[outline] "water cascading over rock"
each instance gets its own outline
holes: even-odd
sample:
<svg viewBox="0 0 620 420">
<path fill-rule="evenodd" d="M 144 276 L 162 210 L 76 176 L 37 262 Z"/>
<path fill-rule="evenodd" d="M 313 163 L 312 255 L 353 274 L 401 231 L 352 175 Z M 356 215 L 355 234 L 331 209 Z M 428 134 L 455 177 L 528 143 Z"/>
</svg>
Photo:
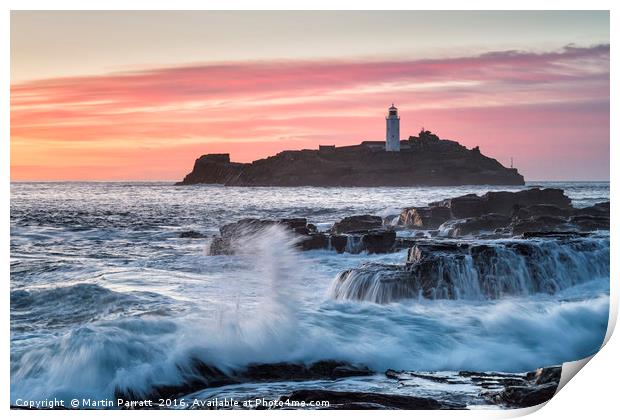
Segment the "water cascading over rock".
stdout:
<svg viewBox="0 0 620 420">
<path fill-rule="evenodd" d="M 590 237 L 536 241 L 512 240 L 494 242 L 466 242 L 444 241 L 422 242 L 410 248 L 407 262 L 402 265 L 369 263 L 340 273 L 333 282 L 329 293 L 331 298 L 339 300 L 358 300 L 383 303 L 415 298 L 438 299 L 496 299 L 506 296 L 523 296 L 539 293 L 552 294 L 572 286 L 605 276 L 609 271 L 609 237 Z"/>
</svg>

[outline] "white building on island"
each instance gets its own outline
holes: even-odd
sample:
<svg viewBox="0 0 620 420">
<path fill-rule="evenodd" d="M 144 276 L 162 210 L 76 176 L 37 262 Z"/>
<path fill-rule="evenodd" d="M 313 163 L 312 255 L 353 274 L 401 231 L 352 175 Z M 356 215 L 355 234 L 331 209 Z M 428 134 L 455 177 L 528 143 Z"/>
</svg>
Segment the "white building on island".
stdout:
<svg viewBox="0 0 620 420">
<path fill-rule="evenodd" d="M 399 152 L 400 150 L 400 129 L 399 125 L 400 121 L 400 117 L 398 115 L 398 110 L 393 104 L 388 110 L 388 114 L 386 117 L 386 140 L 385 149 L 386 151 Z"/>
</svg>

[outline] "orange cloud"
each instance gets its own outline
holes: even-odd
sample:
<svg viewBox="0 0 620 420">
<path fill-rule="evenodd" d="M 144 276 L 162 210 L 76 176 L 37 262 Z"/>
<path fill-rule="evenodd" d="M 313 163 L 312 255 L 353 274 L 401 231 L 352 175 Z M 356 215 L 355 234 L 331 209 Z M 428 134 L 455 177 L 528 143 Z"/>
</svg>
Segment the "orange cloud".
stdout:
<svg viewBox="0 0 620 420">
<path fill-rule="evenodd" d="M 476 56 L 429 60 L 353 62 L 253 62 L 158 69 L 102 76 L 49 79 L 11 86 L 11 143 L 12 179 L 178 179 L 191 168 L 194 158 L 208 152 L 230 152 L 234 160 L 250 161 L 282 150 L 315 147 L 319 144 L 347 144 L 384 137 L 383 111 L 394 100 L 402 111 L 402 136 L 416 133 L 422 125 L 469 146 L 480 145 L 485 152 L 505 162 L 514 155 L 527 179 L 555 179 L 567 177 L 608 178 L 609 163 L 609 44 L 587 48 L 567 47 L 560 51 L 541 53 L 505 51 Z M 551 167 L 537 163 L 561 159 L 567 164 Z M 578 162 L 584 173 L 569 170 Z"/>
</svg>

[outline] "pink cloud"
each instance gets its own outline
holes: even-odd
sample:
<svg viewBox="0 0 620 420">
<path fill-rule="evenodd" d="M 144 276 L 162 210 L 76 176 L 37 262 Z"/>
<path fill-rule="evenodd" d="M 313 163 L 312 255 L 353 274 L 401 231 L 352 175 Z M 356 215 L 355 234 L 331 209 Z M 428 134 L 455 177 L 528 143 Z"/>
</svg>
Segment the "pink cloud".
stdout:
<svg viewBox="0 0 620 420">
<path fill-rule="evenodd" d="M 101 152 L 101 171 L 106 172 L 111 159 L 121 160 L 119 156 L 134 156 L 136 150 L 155 159 L 157 146 L 168 151 L 160 170 L 177 178 L 189 169 L 193 156 L 212 151 L 231 151 L 234 159 L 247 162 L 284 149 L 315 146 L 320 143 L 349 144 L 370 138 L 379 139 L 385 135 L 382 114 L 389 103 L 395 100 L 402 113 L 403 137 L 416 133 L 422 125 L 469 146 L 479 144 L 492 155 L 503 156 L 519 155 L 519 162 L 538 162 L 564 155 L 568 164 L 582 158 L 592 170 L 591 177 L 607 177 L 609 164 L 609 44 L 585 48 L 569 46 L 559 51 L 540 53 L 513 51 L 501 51 L 470 57 L 407 61 L 267 62 L 231 63 L 145 70 L 140 72 L 43 80 L 11 86 L 11 136 L 22 140 L 12 148 L 16 178 L 26 174 L 44 173 L 40 166 L 28 164 L 28 156 L 44 144 L 67 168 L 76 167 L 66 147 L 54 149 L 54 143 L 71 143 L 76 150 L 97 146 Z M 563 169 L 547 173 L 533 165 L 524 165 L 522 171 L 527 179 L 564 177 Z M 133 169 L 120 165 L 114 172 L 129 178 Z M 574 154 L 585 141 L 590 145 L 580 156 Z M 102 179 L 93 163 L 91 178 Z M 589 133 L 587 140 L 579 137 L 585 132 Z M 575 145 L 566 151 L 565 144 Z M 173 155 L 187 160 L 171 159 Z"/>
</svg>

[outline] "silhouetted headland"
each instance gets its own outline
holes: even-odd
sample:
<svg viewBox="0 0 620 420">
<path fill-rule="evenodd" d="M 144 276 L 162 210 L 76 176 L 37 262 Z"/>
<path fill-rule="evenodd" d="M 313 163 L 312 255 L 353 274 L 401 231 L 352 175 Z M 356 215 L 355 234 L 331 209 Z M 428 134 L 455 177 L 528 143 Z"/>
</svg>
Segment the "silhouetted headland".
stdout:
<svg viewBox="0 0 620 420">
<path fill-rule="evenodd" d="M 505 167 L 496 160 L 482 154 L 478 147 L 468 149 L 455 141 L 443 140 L 429 131 L 423 131 L 400 142 L 400 151 L 387 151 L 383 141 L 365 141 L 358 145 L 340 147 L 330 146 L 320 146 L 318 150 L 283 151 L 273 156 L 250 163 L 232 163 L 228 154 L 206 154 L 197 159 L 191 172 L 177 185 L 206 184 L 220 184 L 228 186 L 308 186 L 331 187 L 424 186 L 479 185 L 524 185 L 524 177 L 515 169 Z"/>
</svg>

